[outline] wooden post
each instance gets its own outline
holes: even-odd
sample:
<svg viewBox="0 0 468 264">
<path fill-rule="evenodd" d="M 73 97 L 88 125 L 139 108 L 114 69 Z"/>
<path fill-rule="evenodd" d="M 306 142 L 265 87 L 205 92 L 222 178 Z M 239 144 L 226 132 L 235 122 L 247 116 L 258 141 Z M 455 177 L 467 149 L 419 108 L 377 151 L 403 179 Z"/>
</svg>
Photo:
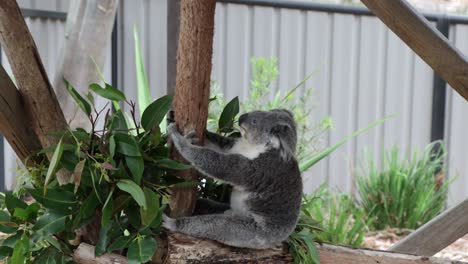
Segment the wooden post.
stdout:
<svg viewBox="0 0 468 264">
<path fill-rule="evenodd" d="M 390 248 L 391 251 L 418 255 L 431 256 L 448 246 L 458 239 L 462 237 L 468 233 L 468 199 L 456 206 L 445 211 Z"/>
<path fill-rule="evenodd" d="M 452 46 L 446 38 L 408 3 L 404 0 L 360 0 L 416 53 L 440 76 L 445 80 L 463 97 L 468 101 L 468 63 L 466 58 L 459 50 Z"/>
<path fill-rule="evenodd" d="M 175 120 L 181 132 L 186 133 L 192 130 L 196 130 L 198 138 L 203 139 L 208 113 L 208 105 L 209 101 L 212 52 L 214 28 L 214 20 L 216 1 L 214 0 L 197 1 L 187 0 L 181 0 L 180 7 L 181 16 L 179 41 L 177 53 L 177 70 L 175 95 L 174 100 Z M 171 216 L 176 217 L 190 215 L 193 211 L 196 200 L 196 188 L 184 188 L 182 189 L 174 189 L 171 198 L 170 209 L 171 207 Z M 197 173 L 193 170 L 188 170 L 180 172 L 179 176 L 183 178 L 192 180 L 197 178 Z M 175 159 L 181 159 L 176 156 Z"/>
<path fill-rule="evenodd" d="M 38 137 L 42 147 L 48 147 L 57 143 L 59 139 L 48 135 L 49 133 L 66 130 L 67 124 L 65 119 L 45 71 L 34 41 L 28 29 L 18 6 L 15 0 L 0 0 L 0 43 L 7 56 L 15 77 L 18 88 L 23 100 L 25 109 L 31 129 Z"/>
<path fill-rule="evenodd" d="M 34 150 L 39 150 L 41 147 L 38 137 L 34 133 L 30 133 L 29 123 L 25 109 L 20 95 L 14 84 L 2 66 L 0 64 L 0 133 L 4 135 L 4 136 L 20 159 L 24 162 L 27 157 L 32 154 Z M 4 151 L 1 148 L 0 151 Z"/>
</svg>

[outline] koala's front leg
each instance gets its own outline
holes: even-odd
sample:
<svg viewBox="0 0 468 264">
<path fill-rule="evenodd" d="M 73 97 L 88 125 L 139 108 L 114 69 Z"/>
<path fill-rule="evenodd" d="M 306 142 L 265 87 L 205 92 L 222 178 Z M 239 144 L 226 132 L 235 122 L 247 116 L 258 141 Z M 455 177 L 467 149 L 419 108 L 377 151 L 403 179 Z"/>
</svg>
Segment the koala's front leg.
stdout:
<svg viewBox="0 0 468 264">
<path fill-rule="evenodd" d="M 168 125 L 168 132 L 172 139 L 174 145 L 182 156 L 196 168 L 196 169 L 210 177 L 224 181 L 233 185 L 242 186 L 248 186 L 248 182 L 250 179 L 251 171 L 253 170 L 252 165 L 250 160 L 238 154 L 230 154 L 222 153 L 206 148 L 200 146 L 196 146 L 191 143 L 190 132 L 188 137 L 182 136 L 176 129 L 175 124 Z M 238 173 L 242 171 L 244 173 Z"/>
</svg>

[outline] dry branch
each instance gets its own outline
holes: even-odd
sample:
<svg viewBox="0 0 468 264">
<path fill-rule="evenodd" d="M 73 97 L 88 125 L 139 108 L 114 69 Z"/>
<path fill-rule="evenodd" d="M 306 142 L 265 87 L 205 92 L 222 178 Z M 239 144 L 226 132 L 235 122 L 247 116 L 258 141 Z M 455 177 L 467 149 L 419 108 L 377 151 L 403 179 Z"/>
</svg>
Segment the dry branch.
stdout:
<svg viewBox="0 0 468 264">
<path fill-rule="evenodd" d="M 286 245 L 281 248 L 262 250 L 245 249 L 226 246 L 213 241 L 199 239 L 176 233 L 169 233 L 167 242 L 169 246 L 163 262 L 159 256 L 153 263 L 166 263 L 170 264 L 179 263 L 201 263 L 205 264 L 216 263 L 292 263 L 293 260 L 287 249 Z M 390 252 L 361 249 L 355 249 L 344 247 L 324 244 L 318 245 L 320 260 L 320 264 L 431 264 L 462 264 L 463 262 L 452 261 L 436 258 L 431 258 Z M 74 260 L 78 263 L 111 263 L 110 260 L 118 260 L 112 263 L 128 263 L 127 259 L 123 257 L 119 258 L 114 254 L 107 254 L 98 258 L 94 258 L 94 247 L 86 244 L 82 244 L 75 252 Z M 158 242 L 158 245 L 165 244 L 162 242 Z"/>
<path fill-rule="evenodd" d="M 15 0 L 0 0 L 0 43 L 7 56 L 15 77 L 18 88 L 23 100 L 27 116 L 33 132 L 37 135 L 42 147 L 48 147 L 57 143 L 59 138 L 47 135 L 51 132 L 62 131 L 67 128 L 67 124 L 45 71 L 36 46 Z"/>
<path fill-rule="evenodd" d="M 32 154 L 33 150 L 37 150 L 41 148 L 39 140 L 34 133 L 30 133 L 30 129 L 28 126 L 28 121 L 26 112 L 20 95 L 14 84 L 2 66 L 0 64 L 0 133 L 4 136 L 18 156 L 23 161 L 30 155 Z"/>
<path fill-rule="evenodd" d="M 450 44 L 446 38 L 408 3 L 404 0 L 362 0 L 363 3 L 377 16 L 416 53 L 441 77 L 445 80 L 463 97 L 468 101 L 468 64 L 467 59 L 460 51 Z"/>
<path fill-rule="evenodd" d="M 196 1 L 188 0 L 181 0 L 180 7 L 181 16 L 179 42 L 177 52 L 177 70 L 175 96 L 174 101 L 175 119 L 181 132 L 186 133 L 192 130 L 196 130 L 198 138 L 203 139 L 203 134 L 206 127 L 210 87 L 211 66 L 214 28 L 215 0 Z M 171 215 L 174 217 L 190 215 L 194 209 L 196 198 L 196 188 L 173 189 L 170 206 L 171 210 Z M 195 170 L 180 171 L 179 176 L 186 179 L 196 179 L 197 177 Z M 176 154 L 175 158 L 181 160 Z"/>
</svg>

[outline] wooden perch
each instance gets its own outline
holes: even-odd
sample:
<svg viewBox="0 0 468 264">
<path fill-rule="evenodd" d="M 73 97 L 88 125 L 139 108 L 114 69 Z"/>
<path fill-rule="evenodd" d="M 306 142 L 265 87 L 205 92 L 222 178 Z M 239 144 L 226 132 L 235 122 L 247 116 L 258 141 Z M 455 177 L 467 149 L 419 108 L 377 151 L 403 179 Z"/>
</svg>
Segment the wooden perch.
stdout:
<svg viewBox="0 0 468 264">
<path fill-rule="evenodd" d="M 30 133 L 30 129 L 28 126 L 28 118 L 20 95 L 14 84 L 4 69 L 0 64 L 0 132 L 10 144 L 17 155 L 23 162 L 30 154 L 31 156 L 33 150 L 37 150 L 41 148 L 39 140 L 33 133 Z"/>
<path fill-rule="evenodd" d="M 198 138 L 203 139 L 208 113 L 208 107 L 210 90 L 211 62 L 212 56 L 214 25 L 214 19 L 216 0 L 195 1 L 189 0 L 181 0 L 180 7 L 181 16 L 179 42 L 177 52 L 177 70 L 175 96 L 173 105 L 175 112 L 175 120 L 181 132 L 186 133 L 192 130 L 196 130 Z M 186 216 L 192 214 L 196 200 L 196 187 L 194 188 L 178 188 L 174 189 L 171 198 L 170 208 L 172 217 Z M 186 170 L 178 172 L 179 177 L 191 180 L 197 179 L 197 174 L 195 170 Z M 178 160 L 183 160 L 175 153 L 174 158 Z"/>
<path fill-rule="evenodd" d="M 286 244 L 281 248 L 262 250 L 257 250 L 229 247 L 213 241 L 199 239 L 176 233 L 169 233 L 167 242 L 169 246 L 165 255 L 165 258 L 157 257 L 158 261 L 153 258 L 153 263 L 165 263 L 169 264 L 180 263 L 202 263 L 206 264 L 217 263 L 292 263 L 294 258 L 289 254 Z M 340 246 L 324 245 L 317 245 L 321 264 L 431 264 L 463 264 L 461 262 L 396 253 L 363 249 L 354 249 Z M 104 263 L 128 263 L 127 258 L 114 254 L 107 254 L 97 258 L 94 257 L 94 247 L 87 244 L 82 244 L 74 251 L 74 260 L 78 263 L 93 263 L 97 264 Z"/>
<path fill-rule="evenodd" d="M 7 56 L 15 77 L 16 82 L 23 101 L 25 110 L 29 121 L 27 124 L 31 124 L 31 129 L 37 136 L 43 148 L 48 147 L 57 143 L 59 139 L 56 137 L 47 136 L 51 132 L 63 131 L 67 129 L 67 124 L 45 71 L 36 46 L 17 4 L 15 0 L 0 0 L 0 43 Z"/>
<path fill-rule="evenodd" d="M 461 237 L 468 233 L 468 199 L 454 207 L 447 210 L 427 223 L 393 246 L 390 250 L 397 252 L 421 255 L 431 256 L 448 246 Z"/>
<path fill-rule="evenodd" d="M 468 64 L 467 59 L 460 51 L 450 44 L 445 37 L 408 3 L 404 0 L 361 0 L 374 14 L 382 20 L 385 24 L 432 68 L 439 76 L 445 80 L 463 97 L 468 101 Z"/>
</svg>

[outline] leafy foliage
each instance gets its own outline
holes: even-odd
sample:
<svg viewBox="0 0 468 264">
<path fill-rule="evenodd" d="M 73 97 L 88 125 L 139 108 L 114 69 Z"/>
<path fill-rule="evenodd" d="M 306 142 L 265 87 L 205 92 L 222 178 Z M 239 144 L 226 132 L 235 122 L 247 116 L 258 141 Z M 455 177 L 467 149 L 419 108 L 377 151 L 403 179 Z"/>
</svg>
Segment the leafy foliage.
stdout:
<svg viewBox="0 0 468 264">
<path fill-rule="evenodd" d="M 401 156 L 399 149 L 395 146 L 391 151 L 385 153 L 381 166 L 382 170 L 378 169 L 376 164 L 371 158 L 361 170 L 358 179 L 357 189 L 360 196 L 360 203 L 362 207 L 369 216 L 375 218 L 372 225 L 375 229 L 380 230 L 390 227 L 415 229 L 427 222 L 442 211 L 447 198 L 448 186 L 451 181 L 446 179 L 443 164 L 446 154 L 446 150 L 441 142 L 435 142 L 428 145 L 422 154 L 415 152 L 410 160 Z"/>
</svg>

